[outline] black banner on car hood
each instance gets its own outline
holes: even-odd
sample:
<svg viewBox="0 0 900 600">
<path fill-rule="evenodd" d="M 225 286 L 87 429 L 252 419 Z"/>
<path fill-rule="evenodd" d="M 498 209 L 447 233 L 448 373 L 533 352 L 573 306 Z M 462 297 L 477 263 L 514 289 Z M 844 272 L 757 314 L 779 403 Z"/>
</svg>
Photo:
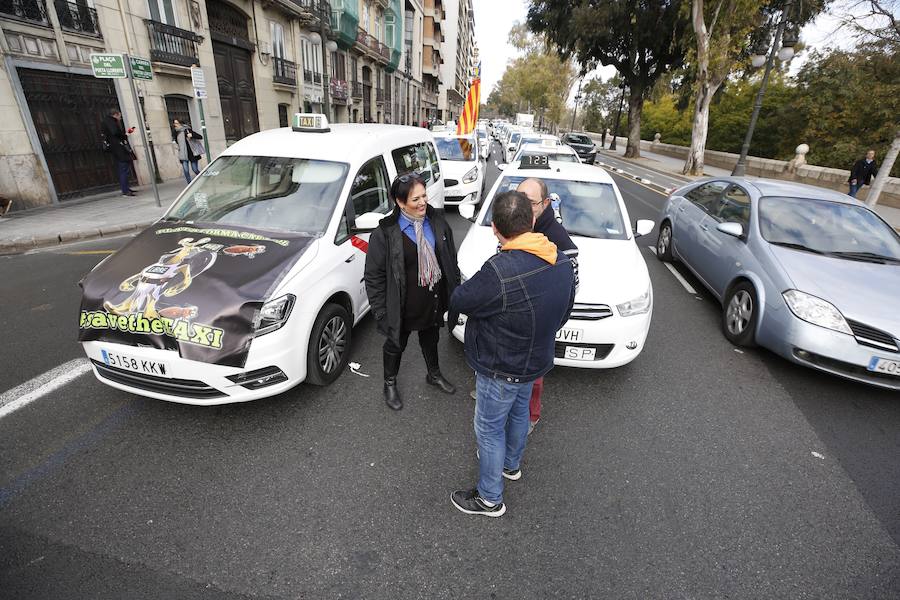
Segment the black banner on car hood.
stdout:
<svg viewBox="0 0 900 600">
<path fill-rule="evenodd" d="M 83 293 L 79 323 L 79 341 L 102 341 L 175 350 L 186 359 L 227 366 L 244 367 L 259 310 L 291 267 L 316 238 L 293 234 L 281 235 L 276 239 L 265 234 L 243 229 L 197 227 L 161 222 L 150 227 L 87 275 L 82 282 Z"/>
</svg>

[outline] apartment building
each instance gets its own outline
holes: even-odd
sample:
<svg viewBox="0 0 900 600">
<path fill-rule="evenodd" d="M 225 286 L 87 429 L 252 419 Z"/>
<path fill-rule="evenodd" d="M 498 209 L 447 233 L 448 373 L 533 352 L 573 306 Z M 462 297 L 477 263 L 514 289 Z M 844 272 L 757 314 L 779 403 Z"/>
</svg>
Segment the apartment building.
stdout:
<svg viewBox="0 0 900 600">
<path fill-rule="evenodd" d="M 170 123 L 177 118 L 201 132 L 200 105 L 192 85 L 191 65 L 203 68 L 207 85 L 203 108 L 206 137 L 213 157 L 234 141 L 260 130 L 289 125 L 289 116 L 296 111 L 323 111 L 334 121 L 391 122 L 394 111 L 392 76 L 400 64 L 403 45 L 405 8 L 412 2 L 401 0 L 113 0 L 102 4 L 90 0 L 0 0 L 0 195 L 15 199 L 16 209 L 48 205 L 116 188 L 113 160 L 101 150 L 100 122 L 111 107 L 121 109 L 126 126 L 138 126 L 140 120 L 128 81 L 93 78 L 89 54 L 100 52 L 124 53 L 151 61 L 153 80 L 136 82 L 138 106 L 146 121 L 154 163 L 148 166 L 138 132 L 131 136 L 136 155 L 134 176 L 139 184 L 182 177 Z"/>
<path fill-rule="evenodd" d="M 438 106 L 443 121 L 457 121 L 462 111 L 471 78 L 475 45 L 474 30 L 474 12 L 471 0 L 442 0 L 446 17 L 442 20 L 443 46 L 440 85 L 439 83 Z"/>
</svg>

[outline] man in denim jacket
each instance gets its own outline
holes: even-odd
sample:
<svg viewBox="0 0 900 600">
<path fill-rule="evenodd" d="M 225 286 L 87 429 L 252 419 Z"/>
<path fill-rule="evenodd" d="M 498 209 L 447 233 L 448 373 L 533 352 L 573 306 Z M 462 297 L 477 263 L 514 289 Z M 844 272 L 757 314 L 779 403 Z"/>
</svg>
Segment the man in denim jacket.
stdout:
<svg viewBox="0 0 900 600">
<path fill-rule="evenodd" d="M 529 423 L 529 402 L 534 381 L 547 373 L 553 366 L 556 331 L 567 322 L 574 300 L 574 270 L 571 261 L 542 234 L 532 232 L 534 217 L 529 199 L 521 192 L 507 192 L 496 196 L 492 208 L 492 228 L 501 245 L 501 251 L 486 261 L 479 272 L 455 290 L 450 300 L 450 313 L 466 314 L 465 353 L 468 364 L 476 373 L 477 398 L 474 423 L 479 455 L 479 479 L 476 489 L 455 491 L 450 497 L 455 507 L 465 513 L 499 517 L 507 510 L 502 498 L 503 479 L 518 480 L 522 475 L 520 463 L 525 448 Z"/>
</svg>

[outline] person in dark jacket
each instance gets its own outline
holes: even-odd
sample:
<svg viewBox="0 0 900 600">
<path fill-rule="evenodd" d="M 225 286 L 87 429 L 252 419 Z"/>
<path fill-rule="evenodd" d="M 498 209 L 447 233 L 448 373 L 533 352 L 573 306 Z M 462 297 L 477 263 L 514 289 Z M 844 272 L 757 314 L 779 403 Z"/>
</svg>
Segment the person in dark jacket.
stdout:
<svg viewBox="0 0 900 600">
<path fill-rule="evenodd" d="M 427 369 L 426 382 L 449 394 L 455 393 L 455 387 L 443 377 L 439 368 L 438 351 L 439 333 L 450 296 L 459 284 L 460 278 L 452 232 L 444 217 L 427 204 L 428 199 L 424 182 L 416 173 L 398 176 L 391 186 L 390 195 L 395 204 L 394 211 L 382 220 L 370 237 L 365 269 L 366 290 L 378 329 L 386 338 L 383 347 L 384 381 L 384 400 L 391 409 L 398 410 L 404 406 L 396 385 L 402 356 L 411 332 L 416 330 Z"/>
<path fill-rule="evenodd" d="M 102 122 L 101 130 L 109 149 L 115 161 L 122 195 L 127 196 L 135 196 L 135 192 L 130 189 L 129 180 L 132 167 L 133 155 L 122 120 L 122 113 L 117 109 L 112 109 Z M 128 133 L 132 132 L 135 128 L 129 128 Z"/>
<path fill-rule="evenodd" d="M 561 223 L 557 221 L 554 209 L 550 209 L 551 199 L 545 182 L 537 178 L 527 178 L 518 185 L 517 190 L 527 196 L 530 202 L 535 219 L 534 231 L 545 235 L 564 254 L 571 260 L 574 268 L 576 291 L 578 286 L 578 249 Z M 541 400 L 543 388 L 543 376 L 534 382 L 529 408 L 530 413 L 528 434 L 530 434 L 540 419 L 541 413 Z"/>
<path fill-rule="evenodd" d="M 476 488 L 452 492 L 451 501 L 456 508 L 467 514 L 501 516 L 506 510 L 502 497 L 503 479 L 516 480 L 521 477 L 521 460 L 526 444 L 529 419 L 529 401 L 534 381 L 553 368 L 556 331 L 568 320 L 574 302 L 575 286 L 572 261 L 541 233 L 533 232 L 534 218 L 529 199 L 521 192 L 505 192 L 496 197 L 492 206 L 492 228 L 502 246 L 500 252 L 489 258 L 475 275 L 457 288 L 450 299 L 450 313 L 466 314 L 465 353 L 468 364 L 476 373 L 477 397 L 474 422 L 479 462 L 479 479 Z"/>
<path fill-rule="evenodd" d="M 178 158 L 183 168 L 183 172 L 187 183 L 191 182 L 193 178 L 190 173 L 189 166 L 193 171 L 195 175 L 199 174 L 199 159 L 204 155 L 203 144 L 199 141 L 203 139 L 201 135 L 191 129 L 190 124 L 183 124 L 177 119 L 173 119 L 173 128 L 175 132 L 175 138 L 173 141 L 176 145 L 178 152 Z"/>
<path fill-rule="evenodd" d="M 849 195 L 855 197 L 860 188 L 864 185 L 870 185 L 872 178 L 877 175 L 878 169 L 875 160 L 875 150 L 868 150 L 864 159 L 857 160 L 854 164 L 848 179 L 849 189 Z"/>
</svg>

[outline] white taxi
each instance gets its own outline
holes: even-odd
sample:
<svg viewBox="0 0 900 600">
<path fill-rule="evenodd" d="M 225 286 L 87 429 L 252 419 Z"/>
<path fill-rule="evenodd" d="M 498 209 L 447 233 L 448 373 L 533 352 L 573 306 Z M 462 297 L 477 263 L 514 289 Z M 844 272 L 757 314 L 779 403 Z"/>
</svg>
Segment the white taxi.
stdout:
<svg viewBox="0 0 900 600">
<path fill-rule="evenodd" d="M 247 401 L 280 393 L 304 381 L 321 385 L 333 382 L 347 367 L 353 326 L 370 310 L 363 279 L 369 233 L 392 208 L 388 190 L 396 175 L 415 171 L 426 180 L 430 204 L 443 208 L 443 177 L 431 134 L 425 129 L 387 125 L 328 124 L 323 114 L 297 114 L 292 127 L 260 132 L 237 142 L 215 159 L 180 195 L 164 216 L 83 278 L 79 338 L 99 380 L 118 389 L 163 400 L 202 405 Z"/>
<path fill-rule="evenodd" d="M 549 160 L 558 162 L 581 163 L 576 151 L 570 147 L 565 145 L 559 145 L 551 139 L 545 139 L 539 143 L 526 143 L 519 148 L 512 162 L 520 162 L 523 157 L 528 156 L 546 156 Z"/>
<path fill-rule="evenodd" d="M 475 132 L 468 135 L 458 135 L 454 132 L 440 132 L 434 134 L 434 140 L 441 163 L 441 167 L 444 177 L 444 202 L 446 206 L 450 206 L 466 204 L 476 205 L 481 201 L 485 180 L 485 166 L 479 152 L 479 146 Z"/>
<path fill-rule="evenodd" d="M 651 282 L 645 261 L 635 242 L 637 236 L 648 234 L 653 229 L 654 221 L 638 220 L 633 233 L 626 207 L 612 178 L 603 170 L 577 163 L 548 161 L 544 156 L 506 167 L 495 184 L 476 217 L 471 207 L 460 207 L 460 214 L 475 220 L 459 250 L 459 266 L 464 280 L 473 276 L 498 248 L 491 226 L 492 199 L 499 193 L 514 190 L 525 178 L 536 177 L 545 181 L 551 196 L 560 198 L 553 209 L 578 248 L 579 285 L 570 319 L 556 335 L 555 364 L 581 368 L 611 368 L 630 363 L 642 351 L 650 326 L 653 302 Z M 460 341 L 464 340 L 466 319 L 462 315 L 452 334 Z"/>
</svg>

